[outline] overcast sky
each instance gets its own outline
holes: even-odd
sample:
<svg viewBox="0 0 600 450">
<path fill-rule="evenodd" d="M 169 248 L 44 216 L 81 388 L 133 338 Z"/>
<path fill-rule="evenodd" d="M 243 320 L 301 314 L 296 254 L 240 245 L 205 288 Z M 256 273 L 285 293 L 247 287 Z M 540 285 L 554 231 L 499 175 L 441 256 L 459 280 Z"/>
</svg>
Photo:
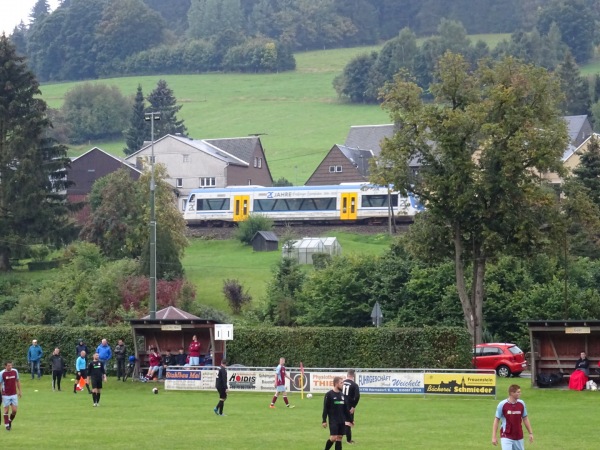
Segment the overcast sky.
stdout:
<svg viewBox="0 0 600 450">
<path fill-rule="evenodd" d="M 29 21 L 29 16 L 32 9 L 36 2 L 36 0 L 0 0 L 0 33 L 5 32 L 8 36 L 12 31 L 22 20 L 27 24 Z M 55 9 L 58 4 L 58 0 L 48 0 L 51 10 Z"/>
</svg>

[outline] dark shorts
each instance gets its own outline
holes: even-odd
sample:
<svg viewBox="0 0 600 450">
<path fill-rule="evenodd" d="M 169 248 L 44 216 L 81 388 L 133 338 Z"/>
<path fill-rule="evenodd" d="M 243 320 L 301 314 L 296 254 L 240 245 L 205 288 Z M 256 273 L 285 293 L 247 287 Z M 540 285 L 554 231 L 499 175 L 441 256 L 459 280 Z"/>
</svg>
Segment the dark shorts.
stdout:
<svg viewBox="0 0 600 450">
<path fill-rule="evenodd" d="M 221 399 L 226 400 L 227 398 L 227 394 L 226 390 L 224 390 L 218 389 L 219 397 Z"/>
<path fill-rule="evenodd" d="M 102 389 L 102 379 L 100 378 L 91 378 L 91 383 L 92 389 Z"/>
<path fill-rule="evenodd" d="M 345 435 L 345 423 L 343 422 L 330 422 L 329 424 L 330 436 L 341 436 Z"/>
<path fill-rule="evenodd" d="M 80 375 L 77 375 L 77 380 L 78 382 L 80 378 L 87 378 L 87 369 L 82 369 L 84 370 L 79 370 Z"/>
</svg>

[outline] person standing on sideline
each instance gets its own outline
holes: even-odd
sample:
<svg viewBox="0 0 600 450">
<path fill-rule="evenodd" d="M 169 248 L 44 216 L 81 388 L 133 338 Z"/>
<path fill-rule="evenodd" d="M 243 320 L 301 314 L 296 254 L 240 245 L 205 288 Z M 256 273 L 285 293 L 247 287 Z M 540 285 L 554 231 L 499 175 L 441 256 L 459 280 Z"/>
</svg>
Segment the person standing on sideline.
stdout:
<svg viewBox="0 0 600 450">
<path fill-rule="evenodd" d="M 43 356 L 43 352 L 42 347 L 38 345 L 38 341 L 34 339 L 31 346 L 29 347 L 28 354 L 28 361 L 30 365 L 31 371 L 31 376 L 33 380 L 36 371 L 38 379 L 42 378 L 41 377 L 41 370 L 40 363 Z"/>
<path fill-rule="evenodd" d="M 76 347 L 76 357 L 78 357 L 81 355 L 81 351 L 85 351 L 86 355 L 87 355 L 90 353 L 88 347 L 85 343 L 83 339 L 79 339 L 78 341 L 78 345 Z"/>
<path fill-rule="evenodd" d="M 12 361 L 7 361 L 5 365 L 5 369 L 0 372 L 0 390 L 2 393 L 2 400 L 4 408 L 4 421 L 6 430 L 10 431 L 12 427 L 12 423 L 17 413 L 18 405 L 18 400 L 22 395 L 21 386 L 18 371 L 12 367 Z M 10 417 L 9 414 L 9 406 L 11 410 Z"/>
<path fill-rule="evenodd" d="M 223 359 L 220 366 L 217 376 L 216 381 L 216 388 L 218 392 L 219 396 L 219 401 L 217 405 L 214 409 L 215 414 L 222 416 L 224 415 L 223 412 L 224 403 L 227 398 L 228 389 L 227 372 L 226 365 L 227 367 L 227 360 Z"/>
<path fill-rule="evenodd" d="M 126 348 L 126 347 L 122 339 L 119 339 L 117 344 L 114 349 L 115 358 L 117 363 L 117 380 L 123 379 L 124 382 L 125 372 Z"/>
<path fill-rule="evenodd" d="M 107 380 L 104 364 L 100 359 L 99 355 L 100 354 L 96 353 L 93 355 L 93 359 L 88 366 L 87 383 L 92 385 L 92 390 L 93 406 L 97 407 L 100 401 L 102 385 L 103 381 Z"/>
<path fill-rule="evenodd" d="M 112 350 L 108 343 L 106 339 L 102 339 L 101 344 L 97 347 L 96 352 L 99 356 L 99 360 L 104 364 L 105 375 L 108 370 L 108 365 L 109 361 L 112 357 Z"/>
<path fill-rule="evenodd" d="M 77 377 L 76 378 L 77 382 L 74 384 L 73 393 L 77 394 L 77 386 L 82 378 L 86 381 L 86 387 L 89 395 L 91 392 L 90 387 L 87 381 L 87 370 L 86 351 L 82 350 L 79 357 L 77 358 L 75 366 L 76 370 Z"/>
<path fill-rule="evenodd" d="M 54 351 L 50 358 L 50 364 L 52 372 L 52 390 L 58 389 L 58 391 L 61 391 L 61 381 L 62 377 L 65 367 L 65 362 L 63 358 L 60 354 L 60 350 L 57 346 Z"/>
<path fill-rule="evenodd" d="M 501 444 L 502 450 L 524 450 L 524 440 L 522 426 L 523 422 L 529 434 L 529 441 L 533 444 L 533 434 L 526 407 L 524 402 L 520 399 L 521 393 L 521 389 L 519 385 L 514 384 L 508 387 L 508 398 L 500 402 L 497 407 L 495 417 L 493 424 L 492 439 L 492 443 L 495 447 L 498 444 L 497 437 L 498 426 L 501 422 Z"/>
<path fill-rule="evenodd" d="M 342 391 L 343 387 L 343 381 L 342 377 L 334 377 L 333 382 L 333 389 L 328 392 L 325 396 L 322 417 L 322 427 L 327 428 L 327 420 L 329 417 L 329 422 L 330 436 L 325 445 L 325 450 L 329 450 L 335 443 L 335 450 L 341 450 L 343 437 L 345 431 L 345 427 L 354 425 L 350 418 L 348 406 L 345 400 L 345 397 Z"/>
<path fill-rule="evenodd" d="M 284 402 L 288 408 L 294 408 L 294 406 L 289 404 L 287 396 L 285 382 L 285 378 L 288 378 L 291 382 L 291 378 L 286 374 L 285 362 L 285 358 L 281 357 L 279 361 L 279 364 L 276 369 L 275 384 L 276 391 L 272 399 L 270 406 L 270 408 L 275 408 L 275 403 L 280 394 L 283 394 L 283 398 Z"/>
<path fill-rule="evenodd" d="M 194 334 L 188 348 L 189 364 L 191 366 L 199 366 L 200 362 L 200 353 L 201 345 L 196 336 Z"/>
<path fill-rule="evenodd" d="M 350 419 L 349 422 L 354 424 L 354 415 L 357 404 L 358 405 L 360 398 L 360 390 L 358 385 L 355 381 L 355 372 L 354 368 L 347 371 L 347 378 L 343 382 L 342 390 L 347 406 Z M 352 444 L 356 443 L 352 440 L 352 427 L 346 424 L 345 431 L 346 439 L 349 444 Z"/>
</svg>

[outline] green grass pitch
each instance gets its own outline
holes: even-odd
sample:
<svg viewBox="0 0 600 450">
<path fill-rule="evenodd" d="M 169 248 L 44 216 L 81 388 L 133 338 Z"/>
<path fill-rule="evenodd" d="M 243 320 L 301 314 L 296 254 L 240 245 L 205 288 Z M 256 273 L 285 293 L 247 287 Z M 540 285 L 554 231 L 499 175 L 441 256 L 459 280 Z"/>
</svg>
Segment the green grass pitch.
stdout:
<svg viewBox="0 0 600 450">
<path fill-rule="evenodd" d="M 0 449 L 144 449 L 148 448 L 241 450 L 246 449 L 323 449 L 329 432 L 321 427 L 322 394 L 301 401 L 299 394 L 291 394 L 290 399 L 295 409 L 286 409 L 279 398 L 276 409 L 269 409 L 271 394 L 230 392 L 225 408 L 226 417 L 216 416 L 212 411 L 218 400 L 217 392 L 193 392 L 165 391 L 160 383 L 119 382 L 112 376 L 106 384 L 99 408 L 93 408 L 91 396 L 86 393 L 73 394 L 69 375 L 61 392 L 53 392 L 49 375 L 35 381 L 22 373 L 23 396 L 20 400 L 19 411 L 10 432 L 0 429 Z M 356 413 L 353 437 L 357 443 L 353 448 L 370 449 L 478 449 L 491 448 L 491 428 L 496 405 L 505 395 L 509 384 L 515 382 L 521 385 L 534 431 L 535 441 L 533 445 L 526 443 L 526 448 L 561 450 L 593 448 L 597 440 L 597 415 L 600 392 L 531 389 L 529 379 L 499 380 L 498 398 L 443 397 L 403 395 L 397 396 L 363 395 Z M 153 386 L 159 386 L 159 395 L 152 395 Z"/>
</svg>

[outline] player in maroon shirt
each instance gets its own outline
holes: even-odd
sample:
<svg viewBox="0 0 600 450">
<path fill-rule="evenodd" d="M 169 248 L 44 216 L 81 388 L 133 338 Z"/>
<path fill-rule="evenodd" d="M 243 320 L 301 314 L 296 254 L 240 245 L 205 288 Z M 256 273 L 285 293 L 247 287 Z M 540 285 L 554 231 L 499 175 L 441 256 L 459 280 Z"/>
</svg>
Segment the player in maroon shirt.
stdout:
<svg viewBox="0 0 600 450">
<path fill-rule="evenodd" d="M 526 407 L 524 402 L 520 400 L 521 392 L 520 386 L 514 384 L 509 387 L 508 391 L 509 395 L 507 399 L 500 402 L 497 407 L 493 425 L 492 438 L 492 443 L 495 447 L 498 443 L 497 438 L 498 427 L 501 423 L 501 446 L 503 450 L 524 450 L 524 444 L 522 422 L 525 426 L 529 434 L 529 441 L 533 443 L 533 434 Z"/>
<path fill-rule="evenodd" d="M 6 430 L 11 431 L 12 423 L 16 415 L 18 407 L 18 400 L 22 395 L 21 386 L 18 371 L 12 368 L 12 361 L 6 362 L 5 369 L 0 372 L 0 383 L 2 394 L 2 400 L 4 408 L 4 419 Z M 11 409 L 11 413 L 9 418 L 9 406 Z"/>
<path fill-rule="evenodd" d="M 284 402 L 287 408 L 294 408 L 294 406 L 289 403 L 287 396 L 285 382 L 285 377 L 292 381 L 290 377 L 286 373 L 285 362 L 285 358 L 281 357 L 278 365 L 276 369 L 275 384 L 276 391 L 272 399 L 270 406 L 270 408 L 275 408 L 275 403 L 280 394 L 284 394 L 283 395 Z"/>
<path fill-rule="evenodd" d="M 199 366 L 200 362 L 200 354 L 201 344 L 197 339 L 197 335 L 194 335 L 189 345 L 188 350 L 188 355 L 190 359 L 189 364 L 192 366 Z"/>
</svg>

